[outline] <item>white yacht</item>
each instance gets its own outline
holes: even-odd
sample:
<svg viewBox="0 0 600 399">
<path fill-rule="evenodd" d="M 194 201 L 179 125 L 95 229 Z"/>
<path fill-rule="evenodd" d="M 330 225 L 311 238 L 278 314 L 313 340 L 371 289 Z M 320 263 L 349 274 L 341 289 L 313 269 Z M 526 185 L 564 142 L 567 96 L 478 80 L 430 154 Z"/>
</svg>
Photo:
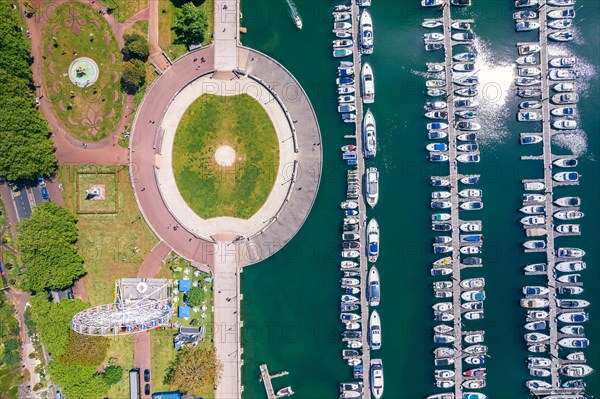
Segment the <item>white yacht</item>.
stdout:
<svg viewBox="0 0 600 399">
<path fill-rule="evenodd" d="M 377 269 L 374 265 L 370 270 L 368 276 L 368 285 L 367 294 L 370 306 L 378 306 L 380 301 L 380 283 L 379 274 Z"/>
<path fill-rule="evenodd" d="M 376 206 L 379 196 L 379 187 L 378 189 L 379 181 L 379 175 L 378 171 L 376 167 L 368 167 L 365 174 L 366 178 L 366 201 L 372 208 Z"/>
<path fill-rule="evenodd" d="M 359 37 L 361 48 L 361 52 L 364 54 L 373 54 L 373 30 L 372 19 L 370 13 L 364 8 L 360 17 L 359 33 Z"/>
<path fill-rule="evenodd" d="M 376 158 L 377 147 L 376 126 L 374 117 L 370 109 L 368 109 L 364 116 L 363 123 L 363 132 L 364 150 L 364 154 L 365 158 Z"/>
<path fill-rule="evenodd" d="M 299 15 L 295 15 L 297 16 L 294 16 L 294 22 L 296 26 L 298 29 L 302 29 L 303 25 L 302 21 Z"/>
<path fill-rule="evenodd" d="M 381 348 L 382 339 L 381 334 L 381 321 L 377 311 L 375 309 L 371 314 L 369 321 L 369 339 L 371 350 L 377 350 Z"/>
<path fill-rule="evenodd" d="M 374 79 L 372 69 L 368 63 L 365 63 L 362 68 L 361 77 L 362 89 L 363 103 L 373 103 L 375 95 L 374 88 Z"/>
<path fill-rule="evenodd" d="M 367 240 L 368 260 L 373 263 L 376 262 L 379 255 L 379 249 L 380 235 L 379 226 L 376 220 L 374 218 L 369 221 L 367 228 Z"/>
<path fill-rule="evenodd" d="M 379 399 L 382 397 L 384 389 L 384 383 L 382 362 L 381 359 L 371 359 L 370 364 L 370 372 L 371 388 L 372 394 L 375 399 Z"/>
</svg>

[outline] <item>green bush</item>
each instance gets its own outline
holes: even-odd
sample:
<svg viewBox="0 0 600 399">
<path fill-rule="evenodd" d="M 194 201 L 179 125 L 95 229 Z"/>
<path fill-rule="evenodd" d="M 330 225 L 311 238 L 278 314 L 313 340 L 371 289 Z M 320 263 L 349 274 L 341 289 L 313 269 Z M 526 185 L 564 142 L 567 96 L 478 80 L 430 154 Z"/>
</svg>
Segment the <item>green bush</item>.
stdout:
<svg viewBox="0 0 600 399">
<path fill-rule="evenodd" d="M 124 63 L 122 78 L 122 82 L 125 90 L 130 94 L 134 93 L 145 83 L 146 69 L 144 62 L 137 59 L 132 59 Z"/>
<path fill-rule="evenodd" d="M 112 365 L 108 367 L 107 367 L 104 372 L 103 377 L 105 381 L 109 386 L 117 384 L 122 378 L 123 373 L 123 369 L 120 366 L 116 365 Z"/>
<path fill-rule="evenodd" d="M 200 286 L 196 287 L 194 287 L 189 290 L 185 295 L 185 299 L 189 306 L 194 307 L 196 307 L 201 306 L 205 298 L 206 294 Z"/>
<path fill-rule="evenodd" d="M 123 35 L 124 41 L 124 47 L 122 51 L 125 60 L 127 61 L 131 59 L 137 59 L 145 62 L 148 58 L 150 53 L 150 49 L 149 44 L 147 38 L 137 33 L 131 33 Z"/>
</svg>

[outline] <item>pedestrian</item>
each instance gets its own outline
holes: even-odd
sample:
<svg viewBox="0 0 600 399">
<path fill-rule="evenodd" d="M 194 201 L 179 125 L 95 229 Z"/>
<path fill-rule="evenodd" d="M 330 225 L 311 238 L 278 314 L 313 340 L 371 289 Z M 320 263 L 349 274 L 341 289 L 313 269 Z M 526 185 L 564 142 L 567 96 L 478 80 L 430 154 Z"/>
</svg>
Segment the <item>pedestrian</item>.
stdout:
<svg viewBox="0 0 600 399">
<path fill-rule="evenodd" d="M 141 190 L 142 192 L 145 191 L 145 187 L 144 186 Z"/>
<path fill-rule="evenodd" d="M 191 242 L 192 240 L 192 238 L 189 238 L 188 242 Z"/>
<path fill-rule="evenodd" d="M 206 61 L 204 57 L 201 57 L 201 63 L 204 63 Z"/>
<path fill-rule="evenodd" d="M 193 62 L 196 62 L 197 60 L 197 58 L 193 58 Z"/>
<path fill-rule="evenodd" d="M 226 28 L 224 28 L 223 31 L 224 33 L 226 30 Z"/>
</svg>

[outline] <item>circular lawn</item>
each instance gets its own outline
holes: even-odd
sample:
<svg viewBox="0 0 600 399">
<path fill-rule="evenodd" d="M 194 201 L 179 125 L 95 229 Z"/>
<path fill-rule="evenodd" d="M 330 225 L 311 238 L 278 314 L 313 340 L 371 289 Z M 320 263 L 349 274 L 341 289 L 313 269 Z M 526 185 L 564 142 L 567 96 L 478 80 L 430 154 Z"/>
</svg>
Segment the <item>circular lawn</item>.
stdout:
<svg viewBox="0 0 600 399">
<path fill-rule="evenodd" d="M 210 95 L 204 94 L 192 103 L 185 112 L 177 127 L 173 148 L 173 169 L 177 185 L 180 193 L 191 209 L 204 219 L 227 216 L 247 219 L 257 212 L 267 199 L 273 187 L 279 167 L 279 145 L 277 135 L 269 116 L 261 105 L 249 95 L 227 96 Z"/>
</svg>

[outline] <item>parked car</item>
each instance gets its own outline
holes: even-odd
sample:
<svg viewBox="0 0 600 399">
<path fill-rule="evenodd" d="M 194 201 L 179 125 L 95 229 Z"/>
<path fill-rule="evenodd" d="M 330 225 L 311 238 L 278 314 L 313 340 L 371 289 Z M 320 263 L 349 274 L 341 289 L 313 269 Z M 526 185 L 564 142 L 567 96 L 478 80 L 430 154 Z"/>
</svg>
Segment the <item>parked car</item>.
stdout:
<svg viewBox="0 0 600 399">
<path fill-rule="evenodd" d="M 151 390 L 150 388 L 150 384 L 145 384 L 144 390 L 144 394 L 146 395 L 150 395 Z"/>
<path fill-rule="evenodd" d="M 151 382 L 150 381 L 150 371 L 149 369 L 145 369 L 144 372 L 144 381 L 147 383 Z"/>
<path fill-rule="evenodd" d="M 49 200 L 49 194 L 46 188 L 47 187 L 42 187 L 41 190 L 41 194 L 43 199 L 45 200 Z"/>
</svg>

